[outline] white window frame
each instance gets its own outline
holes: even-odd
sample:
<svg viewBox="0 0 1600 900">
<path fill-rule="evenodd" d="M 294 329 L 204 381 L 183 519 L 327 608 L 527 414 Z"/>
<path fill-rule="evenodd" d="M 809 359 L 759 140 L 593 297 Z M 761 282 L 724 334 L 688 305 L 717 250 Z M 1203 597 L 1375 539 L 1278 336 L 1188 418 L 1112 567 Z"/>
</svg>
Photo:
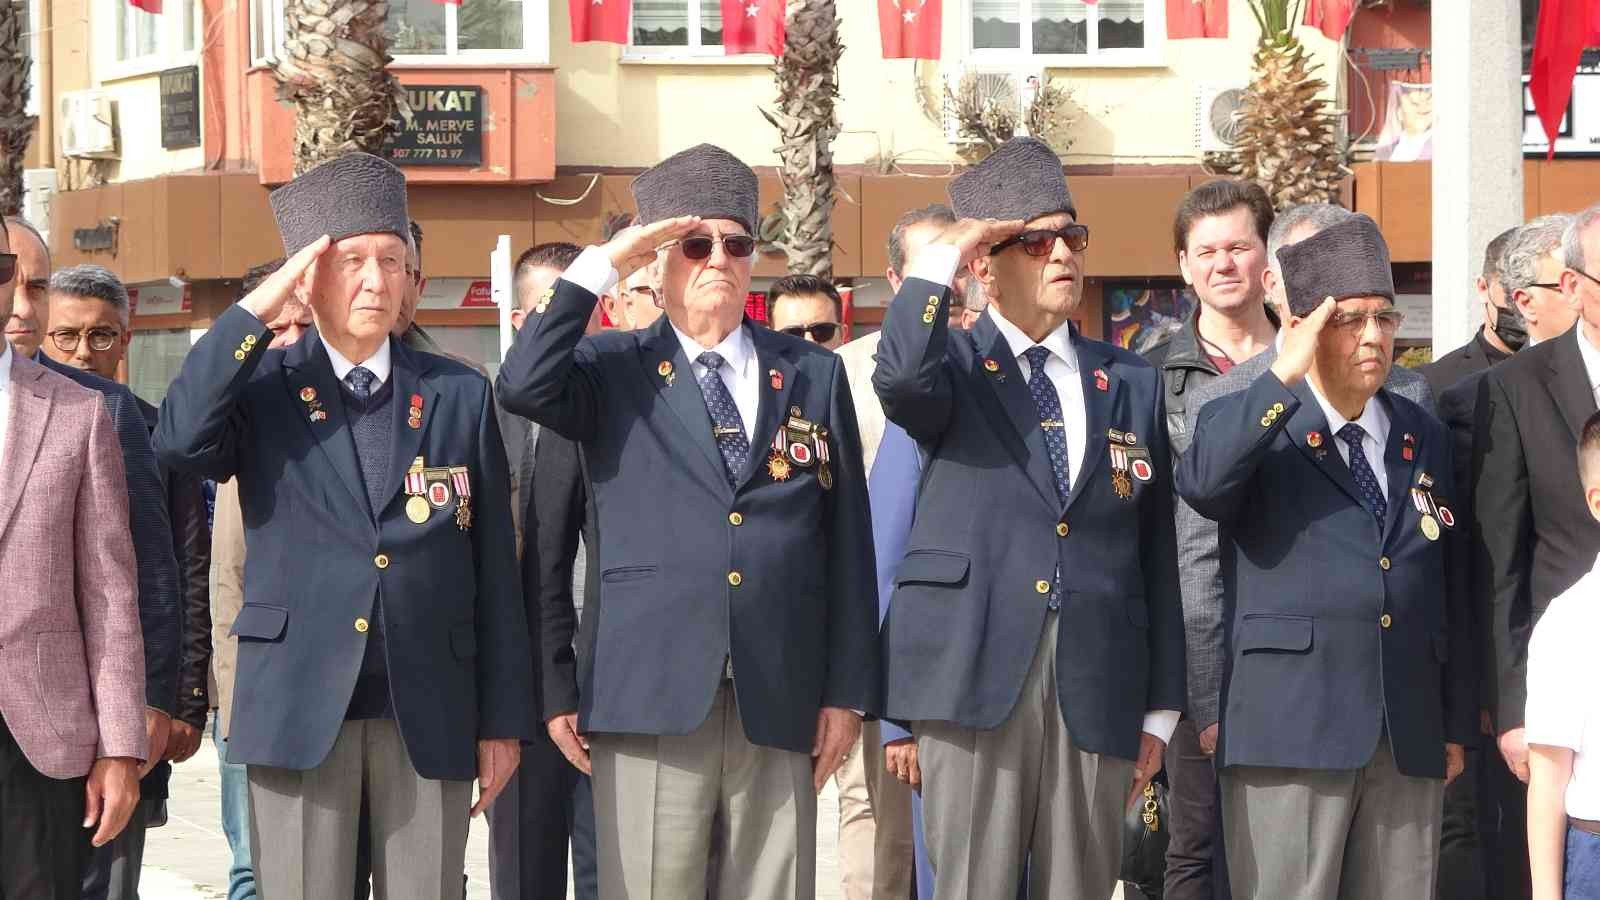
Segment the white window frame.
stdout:
<svg viewBox="0 0 1600 900">
<path fill-rule="evenodd" d="M 550 60 L 550 25 L 549 0 L 516 0 L 523 4 L 523 50 L 453 50 L 440 54 L 393 54 L 393 65 L 402 67 L 453 66 L 547 66 Z M 251 23 L 250 32 L 252 65 L 259 66 L 273 65 L 285 39 L 285 0 L 251 0 Z M 457 19 L 460 7 L 453 3 L 444 3 L 446 46 L 454 49 L 457 39 Z M 271 30 L 271 47 L 261 47 L 267 28 Z"/>
<path fill-rule="evenodd" d="M 41 70 L 40 66 L 41 40 L 40 22 L 42 14 L 42 0 L 25 0 L 28 19 L 28 31 L 25 36 L 28 42 L 30 65 L 28 81 L 30 89 L 25 111 L 25 115 L 38 116 L 41 108 L 40 103 Z"/>
<path fill-rule="evenodd" d="M 181 0 L 164 0 L 162 13 L 154 14 L 135 9 L 125 0 L 97 0 L 102 20 L 113 24 L 111 28 L 95 28 L 97 47 L 96 81 L 103 83 L 152 74 L 166 69 L 198 64 L 204 29 L 204 12 L 202 0 L 192 0 L 195 10 L 190 50 L 183 50 L 183 16 L 181 12 Z M 117 42 L 125 9 L 141 15 L 156 15 L 159 19 L 157 52 L 123 60 L 116 59 Z"/>
<path fill-rule="evenodd" d="M 687 33 L 690 43 L 684 46 L 641 46 L 633 43 L 634 30 L 631 15 L 628 29 L 629 40 L 622 52 L 622 61 L 629 63 L 688 63 L 708 65 L 754 65 L 767 66 L 773 64 L 774 58 L 771 54 L 760 53 L 726 54 L 723 45 L 700 45 L 701 17 L 700 0 L 679 0 L 687 6 Z"/>
<path fill-rule="evenodd" d="M 989 66 L 1002 64 L 1015 68 L 1024 60 L 1030 66 L 1045 68 L 1127 68 L 1164 66 L 1166 41 L 1165 0 L 1143 0 L 1145 7 L 1145 47 L 1100 49 L 1098 45 L 1099 33 L 1098 25 L 1101 8 L 1098 3 L 1085 3 L 1087 15 L 1087 48 L 1084 54 L 1033 53 L 1020 49 L 1032 47 L 1032 7 L 1036 0 L 1018 0 L 1021 15 L 1019 49 L 994 48 L 976 48 L 973 34 L 974 0 L 965 0 L 960 4 L 963 17 L 962 25 L 968 62 Z"/>
</svg>

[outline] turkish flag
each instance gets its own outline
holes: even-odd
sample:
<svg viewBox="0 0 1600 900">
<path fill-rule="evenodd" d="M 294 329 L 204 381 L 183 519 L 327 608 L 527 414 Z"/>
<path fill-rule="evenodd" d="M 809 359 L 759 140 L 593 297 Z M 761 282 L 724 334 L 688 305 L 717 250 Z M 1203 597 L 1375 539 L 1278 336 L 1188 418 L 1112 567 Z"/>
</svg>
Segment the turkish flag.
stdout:
<svg viewBox="0 0 1600 900">
<path fill-rule="evenodd" d="M 129 0 L 130 5 L 137 9 L 153 14 L 161 14 L 163 10 L 162 0 Z"/>
<path fill-rule="evenodd" d="M 1226 38 L 1228 34 L 1228 0 L 1166 0 L 1168 39 L 1213 38 Z"/>
<path fill-rule="evenodd" d="M 627 45 L 629 38 L 630 0 L 568 0 L 571 22 L 571 40 L 575 43 L 601 41 Z"/>
<path fill-rule="evenodd" d="M 1583 46 L 1600 46 L 1600 0 L 1541 0 L 1530 68 L 1529 90 L 1549 143 L 1548 157 L 1553 157 L 1561 121 L 1571 98 L 1573 82 Z"/>
<path fill-rule="evenodd" d="M 723 43 L 725 54 L 765 53 L 775 56 L 782 56 L 785 37 L 785 0 L 721 0 L 723 23 Z"/>
<path fill-rule="evenodd" d="M 1303 20 L 1304 25 L 1317 28 L 1329 39 L 1337 41 L 1343 38 L 1355 11 L 1356 0 L 1310 0 L 1306 8 Z"/>
<path fill-rule="evenodd" d="M 941 0 L 878 0 L 882 53 L 884 59 L 908 58 L 934 60 L 940 58 L 941 30 Z"/>
</svg>

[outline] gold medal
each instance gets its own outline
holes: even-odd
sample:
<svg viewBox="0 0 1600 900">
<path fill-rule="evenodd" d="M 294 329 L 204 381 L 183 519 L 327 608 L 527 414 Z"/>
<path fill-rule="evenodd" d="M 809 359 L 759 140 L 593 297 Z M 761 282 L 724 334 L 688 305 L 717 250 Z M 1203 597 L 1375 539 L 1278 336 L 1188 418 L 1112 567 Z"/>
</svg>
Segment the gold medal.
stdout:
<svg viewBox="0 0 1600 900">
<path fill-rule="evenodd" d="M 458 501 L 455 514 L 455 520 L 460 530 L 465 531 L 471 527 L 473 516 L 469 500 L 465 497 L 461 497 Z"/>
<path fill-rule="evenodd" d="M 1430 541 L 1436 541 L 1440 536 L 1440 527 L 1436 519 L 1431 515 L 1426 514 L 1422 516 L 1420 524 L 1422 534 Z"/>
<path fill-rule="evenodd" d="M 781 452 L 774 450 L 769 456 L 767 463 L 767 470 L 769 475 L 773 480 L 781 482 L 790 479 L 792 472 L 790 462 Z"/>
<path fill-rule="evenodd" d="M 1127 469 L 1113 469 L 1112 476 L 1113 490 L 1118 498 L 1127 500 L 1132 498 L 1132 484 Z"/>
<path fill-rule="evenodd" d="M 423 524 L 429 517 L 430 511 L 428 502 L 422 496 L 412 496 L 406 501 L 405 511 L 409 520 L 416 524 Z"/>
<path fill-rule="evenodd" d="M 819 483 L 824 490 L 831 490 L 833 483 L 833 477 L 831 472 L 831 468 L 827 463 L 823 463 L 820 467 L 818 473 L 818 479 Z"/>
</svg>

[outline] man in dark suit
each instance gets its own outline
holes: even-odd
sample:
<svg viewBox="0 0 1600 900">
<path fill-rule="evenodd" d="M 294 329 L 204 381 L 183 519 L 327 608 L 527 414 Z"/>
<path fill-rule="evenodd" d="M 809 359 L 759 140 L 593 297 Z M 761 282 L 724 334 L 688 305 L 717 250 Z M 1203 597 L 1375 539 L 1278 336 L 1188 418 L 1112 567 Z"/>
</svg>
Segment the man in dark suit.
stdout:
<svg viewBox="0 0 1600 900">
<path fill-rule="evenodd" d="M 1432 895 L 1444 782 L 1461 771 L 1462 746 L 1477 726 L 1471 640 L 1465 598 L 1450 590 L 1458 523 L 1450 509 L 1450 444 L 1443 426 L 1421 407 L 1384 390 L 1401 315 L 1394 308 L 1388 250 L 1373 220 L 1358 214 L 1278 251 L 1292 317 L 1275 361 L 1247 390 L 1212 402 L 1202 410 L 1192 447 L 1178 464 L 1178 490 L 1194 509 L 1221 525 L 1228 659 L 1217 753 L 1222 773 L 1225 843 L 1234 895 L 1249 899 L 1330 898 L 1413 900 Z"/>
<path fill-rule="evenodd" d="M 810 897 L 815 889 L 816 792 L 842 761 L 860 729 L 860 714 L 877 712 L 879 683 L 871 544 L 865 480 L 850 395 L 838 357 L 812 344 L 757 327 L 744 319 L 758 217 L 756 176 L 719 147 L 701 145 L 671 157 L 634 180 L 640 220 L 601 247 L 589 247 L 537 301 L 500 373 L 496 391 L 505 407 L 581 444 L 589 471 L 600 536 L 598 592 L 587 596 L 576 664 L 556 634 L 545 638 L 544 683 L 548 729 L 570 761 L 593 769 L 601 896 L 742 897 Z M 582 336 L 600 294 L 657 257 L 666 316 L 647 331 Z M 719 863 L 707 873 L 713 846 Z"/>
<path fill-rule="evenodd" d="M 923 786 L 925 833 L 939 895 L 1012 897 L 1026 874 L 1030 896 L 1098 900 L 1111 894 L 1119 869 L 1123 811 L 1156 772 L 1184 700 L 1183 630 L 1177 588 L 1169 461 L 1159 373 L 1132 353 L 1080 337 L 1069 321 L 1079 305 L 1088 228 L 1079 224 L 1057 155 L 1040 141 L 1024 138 L 1010 142 L 951 184 L 952 206 L 961 220 L 918 254 L 888 311 L 873 380 L 888 419 L 906 429 L 928 457 L 912 530 L 883 630 L 888 717 L 910 722 Z M 990 304 L 970 333 L 952 333 L 947 325 L 953 276 L 966 265 Z"/>
<path fill-rule="evenodd" d="M 1434 395 L 1441 398 L 1447 389 L 1467 376 L 1507 359 L 1527 342 L 1528 334 L 1526 323 L 1517 312 L 1503 278 L 1504 253 L 1518 229 L 1511 227 L 1497 236 L 1486 246 L 1482 269 L 1475 286 L 1476 296 L 1482 308 L 1484 322 L 1471 341 L 1418 369 L 1427 379 Z"/>
<path fill-rule="evenodd" d="M 173 529 L 173 550 L 181 568 L 183 633 L 177 703 L 164 760 L 142 779 L 140 804 L 126 829 L 110 844 L 94 851 L 84 878 L 84 900 L 132 900 L 137 897 L 146 830 L 165 824 L 171 762 L 184 762 L 198 750 L 209 711 L 207 691 L 211 650 L 209 596 L 210 532 L 207 509 L 199 478 L 161 469 L 165 504 Z M 123 361 L 132 335 L 128 292 L 116 276 L 101 266 L 79 265 L 52 273 L 48 290 L 46 339 L 40 349 L 55 362 L 112 380 Z M 157 419 L 156 408 L 137 396 L 135 400 L 148 431 L 153 432 Z"/>
<path fill-rule="evenodd" d="M 163 406 L 156 447 L 169 465 L 221 480 L 237 475 L 247 543 L 245 601 L 232 630 L 241 639 L 228 757 L 248 765 L 257 885 L 265 897 L 343 897 L 355 882 L 355 845 L 363 800 L 369 805 L 374 887 L 381 897 L 460 898 L 468 820 L 492 802 L 519 761 L 521 741 L 531 737 L 535 702 L 509 506 L 505 457 L 486 379 L 456 362 L 410 350 L 390 336 L 404 286 L 407 229 L 404 176 L 385 160 L 355 152 L 318 165 L 270 195 L 289 261 L 219 319 L 191 351 Z M 318 326 L 287 350 L 267 350 L 271 322 L 298 287 L 306 293 Z M 473 776 L 480 786 L 478 804 L 470 802 Z"/>
</svg>

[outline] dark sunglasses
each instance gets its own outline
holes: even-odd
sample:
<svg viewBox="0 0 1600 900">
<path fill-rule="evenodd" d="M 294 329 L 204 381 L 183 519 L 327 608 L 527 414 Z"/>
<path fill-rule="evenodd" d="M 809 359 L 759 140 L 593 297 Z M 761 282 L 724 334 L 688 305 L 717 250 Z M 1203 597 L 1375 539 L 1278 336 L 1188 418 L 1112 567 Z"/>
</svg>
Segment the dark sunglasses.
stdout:
<svg viewBox="0 0 1600 900">
<path fill-rule="evenodd" d="M 735 234 L 717 238 L 700 235 L 688 237 L 663 245 L 664 248 L 676 245 L 681 247 L 685 258 L 697 261 L 709 258 L 715 245 L 721 244 L 728 255 L 735 258 L 744 258 L 751 255 L 755 248 L 755 240 L 752 236 Z"/>
<path fill-rule="evenodd" d="M 0 254 L 0 284 L 10 283 L 15 276 L 17 256 L 15 253 L 4 252 Z"/>
<path fill-rule="evenodd" d="M 809 333 L 817 343 L 827 343 L 835 337 L 841 327 L 840 323 L 828 322 L 819 322 L 811 324 L 791 326 L 781 329 L 782 333 L 796 337 L 803 338 Z"/>
<path fill-rule="evenodd" d="M 1050 255 L 1058 238 L 1064 241 L 1069 249 L 1074 252 L 1081 252 L 1087 249 L 1089 241 L 1089 227 L 1081 224 L 1070 224 L 1059 229 L 1035 229 L 1026 231 L 993 245 L 990 251 L 991 255 L 997 254 L 1014 245 L 1021 245 L 1025 253 L 1032 257 L 1044 257 Z"/>
</svg>

